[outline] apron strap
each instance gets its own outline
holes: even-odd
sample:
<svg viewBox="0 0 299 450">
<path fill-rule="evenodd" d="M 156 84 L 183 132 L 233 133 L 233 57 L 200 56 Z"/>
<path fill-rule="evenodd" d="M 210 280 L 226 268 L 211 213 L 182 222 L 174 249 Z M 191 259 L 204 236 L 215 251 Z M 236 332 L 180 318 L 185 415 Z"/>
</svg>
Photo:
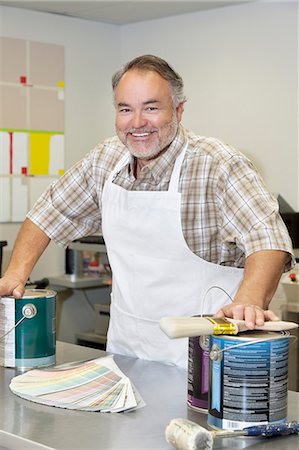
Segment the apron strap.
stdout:
<svg viewBox="0 0 299 450">
<path fill-rule="evenodd" d="M 168 192 L 178 192 L 179 188 L 179 183 L 181 168 L 187 150 L 188 144 L 188 140 L 183 149 L 177 158 L 174 165 L 169 184 Z M 129 162 L 130 158 L 130 154 L 128 151 L 117 163 L 113 170 L 111 172 L 109 176 L 107 181 L 112 182 L 117 173 Z"/>
<path fill-rule="evenodd" d="M 121 169 L 128 163 L 130 159 L 130 155 L 128 151 L 126 154 L 122 156 L 120 160 L 117 162 L 115 166 L 110 173 L 110 174 L 107 180 L 108 181 L 112 182 L 114 178 Z"/>
<path fill-rule="evenodd" d="M 188 141 L 187 141 L 183 149 L 177 158 L 174 165 L 169 184 L 168 192 L 178 192 L 179 190 L 179 182 L 181 170 L 181 168 L 187 149 L 188 145 Z"/>
</svg>

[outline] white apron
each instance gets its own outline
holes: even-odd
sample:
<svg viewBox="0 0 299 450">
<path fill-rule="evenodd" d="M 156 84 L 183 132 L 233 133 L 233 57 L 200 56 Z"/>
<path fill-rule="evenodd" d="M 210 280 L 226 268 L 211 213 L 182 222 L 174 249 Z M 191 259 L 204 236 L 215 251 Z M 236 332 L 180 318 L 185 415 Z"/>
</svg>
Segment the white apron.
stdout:
<svg viewBox="0 0 299 450">
<path fill-rule="evenodd" d="M 231 296 L 235 294 L 243 275 L 243 269 L 222 266 L 207 262 L 196 255 L 189 249 L 184 238 L 181 225 L 181 195 L 178 190 L 180 172 L 187 145 L 176 160 L 170 182 L 168 191 L 128 191 L 112 182 L 115 175 L 129 160 L 128 154 L 122 158 L 111 173 L 103 188 L 102 207 L 102 230 L 113 275 L 110 316 L 110 322 L 107 340 L 107 350 L 110 352 L 187 367 L 188 355 L 188 338 L 171 340 L 159 329 L 159 320 L 166 316 L 191 316 L 201 314 L 213 314 L 230 301 L 229 297 L 222 291 L 218 289 L 207 290 L 212 286 L 218 285 Z"/>
</svg>

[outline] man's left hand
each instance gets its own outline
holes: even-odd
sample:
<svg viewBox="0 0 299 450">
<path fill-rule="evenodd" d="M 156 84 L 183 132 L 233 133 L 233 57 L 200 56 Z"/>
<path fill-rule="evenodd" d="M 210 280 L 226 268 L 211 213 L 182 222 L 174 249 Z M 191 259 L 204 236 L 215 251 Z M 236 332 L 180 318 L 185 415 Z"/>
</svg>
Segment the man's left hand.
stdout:
<svg viewBox="0 0 299 450">
<path fill-rule="evenodd" d="M 256 305 L 252 304 L 240 304 L 232 302 L 231 304 L 225 306 L 218 311 L 214 316 L 219 318 L 226 317 L 241 320 L 245 320 L 246 325 L 248 329 L 253 330 L 257 326 L 263 326 L 265 321 L 274 320 L 280 320 L 273 311 L 269 310 L 264 310 L 260 307 Z"/>
</svg>

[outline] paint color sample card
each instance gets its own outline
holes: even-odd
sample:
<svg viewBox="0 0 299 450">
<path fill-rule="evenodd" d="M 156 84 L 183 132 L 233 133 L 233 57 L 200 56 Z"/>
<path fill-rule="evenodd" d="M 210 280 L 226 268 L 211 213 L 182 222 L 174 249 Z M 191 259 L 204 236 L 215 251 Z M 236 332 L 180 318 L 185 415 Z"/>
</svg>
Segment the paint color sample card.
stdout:
<svg viewBox="0 0 299 450">
<path fill-rule="evenodd" d="M 22 222 L 33 203 L 31 180 L 38 180 L 34 187 L 35 197 L 39 196 L 44 191 L 38 191 L 39 180 L 43 180 L 42 184 L 48 187 L 53 178 L 57 178 L 64 173 L 64 64 L 64 46 L 0 36 L 0 49 L 1 59 L 4 63 L 0 67 L 0 197 L 2 201 L 0 208 L 0 222 Z"/>
<path fill-rule="evenodd" d="M 22 398 L 38 403 L 62 408 L 89 411 L 112 412 L 120 412 L 135 409 L 144 406 L 145 404 L 140 395 L 133 386 L 128 377 L 123 374 L 118 367 L 111 356 L 110 356 L 84 362 L 74 363 L 54 367 L 46 369 L 34 369 L 12 379 L 10 386 L 11 391 Z"/>
</svg>

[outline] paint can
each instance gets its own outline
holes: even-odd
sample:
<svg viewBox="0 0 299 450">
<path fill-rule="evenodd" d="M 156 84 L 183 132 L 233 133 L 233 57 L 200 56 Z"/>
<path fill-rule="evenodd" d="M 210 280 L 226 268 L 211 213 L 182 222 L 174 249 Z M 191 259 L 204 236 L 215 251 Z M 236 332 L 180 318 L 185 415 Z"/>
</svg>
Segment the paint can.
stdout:
<svg viewBox="0 0 299 450">
<path fill-rule="evenodd" d="M 199 337 L 195 337 L 189 338 L 188 359 L 188 385 L 187 404 L 192 409 L 207 413 L 208 411 L 209 374 L 209 356 L 210 352 L 209 347 L 209 340 L 210 336 L 201 336 Z"/>
<path fill-rule="evenodd" d="M 49 366 L 55 364 L 56 360 L 56 292 L 51 290 L 37 289 L 26 289 L 22 298 L 18 299 L 11 297 L 0 297 L 0 365 L 6 367 L 13 367 L 24 370 L 36 367 Z"/>
<path fill-rule="evenodd" d="M 250 426 L 264 424 L 277 424 L 285 422 L 287 417 L 288 362 L 289 344 L 289 333 L 261 332 L 250 331 L 237 336 L 210 336 L 210 367 L 208 423 L 212 428 L 229 430 L 240 429 Z"/>
</svg>

